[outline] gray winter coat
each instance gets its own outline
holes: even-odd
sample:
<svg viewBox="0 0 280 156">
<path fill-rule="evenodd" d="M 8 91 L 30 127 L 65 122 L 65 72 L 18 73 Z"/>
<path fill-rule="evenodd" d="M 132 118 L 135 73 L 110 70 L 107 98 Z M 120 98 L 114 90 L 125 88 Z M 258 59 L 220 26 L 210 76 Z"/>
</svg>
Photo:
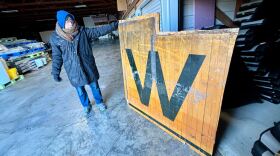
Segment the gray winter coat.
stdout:
<svg viewBox="0 0 280 156">
<path fill-rule="evenodd" d="M 55 77 L 59 77 L 63 63 L 68 77 L 71 83 L 74 87 L 83 86 L 99 79 L 99 74 L 92 51 L 92 45 L 91 47 L 92 40 L 101 36 L 105 35 L 114 30 L 117 29 L 117 23 L 112 23 L 108 25 L 96 28 L 89 28 L 79 27 L 79 33 L 77 34 L 72 42 L 67 41 L 61 37 L 55 32 L 51 35 L 50 41 L 52 49 L 52 75 Z"/>
</svg>

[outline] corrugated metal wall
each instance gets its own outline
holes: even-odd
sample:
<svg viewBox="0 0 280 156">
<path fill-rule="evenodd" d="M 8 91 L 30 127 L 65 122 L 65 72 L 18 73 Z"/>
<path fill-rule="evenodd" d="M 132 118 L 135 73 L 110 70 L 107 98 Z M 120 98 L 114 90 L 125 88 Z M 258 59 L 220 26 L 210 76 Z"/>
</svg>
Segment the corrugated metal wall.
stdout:
<svg viewBox="0 0 280 156">
<path fill-rule="evenodd" d="M 139 16 L 151 13 L 160 13 L 161 15 L 161 0 L 144 0 L 139 6 L 139 7 L 135 9 L 137 10 L 133 10 L 130 12 L 128 17 L 131 18 L 135 16 Z M 160 19 L 160 21 L 160 27 L 162 24 Z"/>
<path fill-rule="evenodd" d="M 146 0 L 142 3 L 145 5 L 141 5 L 141 13 L 142 15 L 152 13 L 160 13 L 160 19 L 161 17 L 161 0 Z M 162 20 L 160 20 L 160 28 L 162 31 Z"/>
<path fill-rule="evenodd" d="M 131 18 L 135 16 L 135 10 L 133 10 L 129 13 L 128 17 Z"/>
<path fill-rule="evenodd" d="M 142 12 L 143 16 L 145 14 L 159 12 L 157 13 L 161 13 L 161 5 L 160 0 L 151 0 L 151 1 L 146 4 L 146 5 L 142 7 Z"/>
<path fill-rule="evenodd" d="M 194 8 L 194 0 L 184 0 L 183 3 L 184 7 L 183 8 L 183 28 L 184 30 L 189 29 L 194 29 L 194 13 L 195 15 Z"/>
<path fill-rule="evenodd" d="M 154 13 L 157 12 L 161 14 L 162 14 L 161 9 L 161 1 L 165 1 L 163 0 L 144 0 L 140 6 L 135 10 L 130 13 L 129 16 L 130 17 L 138 16 L 150 13 Z M 183 29 L 185 30 L 190 29 L 194 29 L 195 27 L 194 16 L 195 18 L 194 6 L 195 0 L 183 0 L 183 6 L 184 4 L 183 11 Z M 232 19 L 234 19 L 234 14 L 235 10 L 236 0 L 216 0 L 216 5 Z M 216 24 L 221 24 L 221 22 L 216 19 Z M 162 23 L 161 24 L 160 22 L 161 28 L 162 30 Z M 161 18 L 161 22 L 162 22 L 162 17 Z"/>
<path fill-rule="evenodd" d="M 144 0 L 137 10 L 135 12 L 135 10 L 130 13 L 129 16 L 130 17 L 138 16 L 150 13 L 154 13 L 157 12 L 161 14 L 161 1 L 164 1 L 162 0 Z M 183 28 L 184 30 L 189 29 L 194 29 L 194 0 L 184 0 L 183 3 L 184 7 L 183 8 Z M 162 30 L 162 23 L 161 23 L 160 22 L 161 28 Z M 162 19 L 161 21 L 162 22 Z"/>
</svg>

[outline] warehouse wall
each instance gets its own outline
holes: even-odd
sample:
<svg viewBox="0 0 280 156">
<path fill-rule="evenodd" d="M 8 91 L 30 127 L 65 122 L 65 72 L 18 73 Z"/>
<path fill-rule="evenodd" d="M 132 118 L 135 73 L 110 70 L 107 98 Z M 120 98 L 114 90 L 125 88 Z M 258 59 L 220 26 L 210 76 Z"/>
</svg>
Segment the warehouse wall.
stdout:
<svg viewBox="0 0 280 156">
<path fill-rule="evenodd" d="M 142 15 L 156 12 L 161 13 L 161 0 L 149 0 L 146 2 L 147 3 L 143 5 L 141 9 Z"/>
<path fill-rule="evenodd" d="M 183 29 L 194 29 L 195 27 L 194 21 L 195 13 L 194 7 L 195 1 L 196 0 L 184 0 L 183 3 L 184 6 L 183 9 Z M 216 0 L 216 6 L 218 7 L 227 15 L 232 19 L 234 19 L 234 16 L 236 4 L 236 0 Z M 216 20 L 216 24 L 222 24 L 217 18 Z"/>
<path fill-rule="evenodd" d="M 142 15 L 150 13 L 158 12 L 161 14 L 162 14 L 161 7 L 161 1 L 164 1 L 162 0 L 144 0 L 139 6 L 136 10 L 132 10 L 129 15 L 129 17 L 139 16 Z M 185 30 L 190 29 L 194 29 L 195 27 L 195 9 L 194 11 L 195 0 L 183 0 L 183 29 Z M 236 4 L 236 0 L 216 0 L 216 6 L 218 7 L 227 15 L 232 19 L 234 19 L 235 8 Z M 222 24 L 220 21 L 216 19 L 216 24 Z M 162 23 L 159 24 L 162 26 Z M 162 22 L 162 18 L 161 16 L 161 20 Z"/>
<path fill-rule="evenodd" d="M 184 0 L 183 3 L 184 6 L 183 9 L 183 29 L 194 29 L 195 27 L 194 21 L 195 13 L 194 7 L 195 1 L 196 0 Z M 216 0 L 216 6 L 220 8 L 222 11 L 232 19 L 234 19 L 235 8 L 236 4 L 236 0 Z M 217 18 L 216 20 L 216 24 L 222 24 Z"/>
<path fill-rule="evenodd" d="M 194 14 L 195 16 L 194 7 L 194 0 L 184 0 L 183 3 L 184 7 L 183 8 L 183 28 L 184 30 L 189 29 L 194 29 Z"/>
<path fill-rule="evenodd" d="M 130 18 L 135 16 L 139 16 L 151 13 L 160 13 L 160 17 L 162 13 L 161 12 L 161 0 L 143 0 L 143 2 L 138 6 L 139 7 L 135 9 L 137 10 L 132 10 L 128 16 Z M 162 20 L 160 20 L 160 28 L 161 26 L 160 30 L 162 27 Z"/>
<path fill-rule="evenodd" d="M 85 27 L 89 28 L 93 28 L 95 25 L 91 17 L 90 16 L 88 17 L 83 17 L 83 22 Z"/>
<path fill-rule="evenodd" d="M 49 39 L 51 35 L 53 32 L 53 30 L 49 30 L 51 31 L 47 31 L 39 32 L 39 33 L 43 42 L 48 43 L 49 41 Z"/>
<path fill-rule="evenodd" d="M 139 16 L 151 13 L 155 13 L 157 12 L 161 14 L 161 0 L 143 0 L 141 4 L 139 4 L 138 8 L 134 9 L 129 13 L 128 17 L 130 18 L 135 16 Z"/>
<path fill-rule="evenodd" d="M 17 29 L 19 30 L 9 31 L 0 31 L 0 38 L 15 37 L 17 37 L 17 39 L 23 39 L 34 40 L 41 41 L 41 38 L 39 33 L 38 32 L 30 31 L 25 31 L 21 30 Z"/>
<path fill-rule="evenodd" d="M 131 18 L 135 16 L 135 9 L 134 9 L 129 13 L 128 18 Z"/>
<path fill-rule="evenodd" d="M 216 6 L 220 8 L 225 14 L 233 20 L 234 18 L 236 4 L 236 0 L 216 0 Z M 216 24 L 222 24 L 217 18 L 216 20 Z"/>
<path fill-rule="evenodd" d="M 128 17 L 131 18 L 135 16 L 139 16 L 151 13 L 156 13 L 156 12 L 160 13 L 160 28 L 161 32 L 163 29 L 163 25 L 162 20 L 163 22 L 162 15 L 163 15 L 162 8 L 162 2 L 166 0 L 143 0 L 141 4 L 138 5 L 138 8 L 134 9 L 129 13 Z M 194 18 L 193 5 L 193 1 L 195 0 L 184 0 L 184 4 L 183 2 L 184 8 L 183 25 L 183 29 L 193 29 L 194 27 Z"/>
<path fill-rule="evenodd" d="M 128 17 L 140 16 L 143 15 L 151 13 L 160 13 L 160 30 L 163 31 L 178 31 L 179 28 L 178 23 L 179 20 L 178 19 L 179 15 L 176 13 L 176 9 L 178 9 L 178 1 L 168 0 L 144 0 L 139 4 L 137 4 L 137 6 L 136 10 L 133 10 L 130 12 Z"/>
</svg>

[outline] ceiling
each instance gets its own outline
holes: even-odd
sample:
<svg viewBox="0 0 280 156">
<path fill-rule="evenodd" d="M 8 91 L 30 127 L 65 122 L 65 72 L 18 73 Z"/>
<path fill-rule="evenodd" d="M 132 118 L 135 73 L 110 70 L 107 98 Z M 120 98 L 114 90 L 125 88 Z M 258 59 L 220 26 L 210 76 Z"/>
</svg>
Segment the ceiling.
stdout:
<svg viewBox="0 0 280 156">
<path fill-rule="evenodd" d="M 37 31 L 50 30 L 54 28 L 56 21 L 56 11 L 62 9 L 72 13 L 75 17 L 79 24 L 83 24 L 82 17 L 92 15 L 105 14 L 118 15 L 117 8 L 116 0 L 59 0 L 55 1 L 51 0 L 1 0 L 0 5 L 0 17 L 1 23 L 0 25 L 1 31 L 9 31 L 28 30 L 28 31 L 32 30 Z"/>
</svg>

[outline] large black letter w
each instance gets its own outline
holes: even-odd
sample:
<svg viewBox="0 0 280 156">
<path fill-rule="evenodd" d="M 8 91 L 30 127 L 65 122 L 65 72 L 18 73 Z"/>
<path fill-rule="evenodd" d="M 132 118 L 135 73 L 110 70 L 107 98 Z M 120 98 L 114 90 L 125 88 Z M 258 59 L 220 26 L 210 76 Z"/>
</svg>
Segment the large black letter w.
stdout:
<svg viewBox="0 0 280 156">
<path fill-rule="evenodd" d="M 148 107 L 151 92 L 152 82 L 152 76 L 151 57 L 152 53 L 154 53 L 156 58 L 156 84 L 158 92 L 163 113 L 163 115 L 170 119 L 170 120 L 174 121 L 180 108 L 182 105 L 185 98 L 188 93 L 197 74 L 205 58 L 205 55 L 198 55 L 190 54 L 184 66 L 176 86 L 169 102 L 164 78 L 159 57 L 158 52 L 153 52 L 149 52 L 146 69 L 146 73 L 144 83 L 144 88 L 142 87 L 140 79 L 131 49 L 126 49 L 127 54 L 133 75 L 141 102 Z"/>
</svg>

